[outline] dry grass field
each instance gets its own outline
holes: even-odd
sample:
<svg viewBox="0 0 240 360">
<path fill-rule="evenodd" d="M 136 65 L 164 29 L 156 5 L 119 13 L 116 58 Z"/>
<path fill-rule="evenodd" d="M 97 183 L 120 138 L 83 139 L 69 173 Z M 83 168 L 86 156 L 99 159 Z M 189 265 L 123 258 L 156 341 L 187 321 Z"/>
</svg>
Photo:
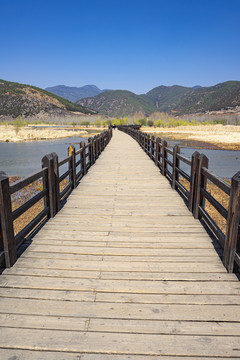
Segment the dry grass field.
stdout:
<svg viewBox="0 0 240 360">
<path fill-rule="evenodd" d="M 186 126 L 182 126 L 170 128 L 163 128 L 143 127 L 140 129 L 144 132 L 158 134 L 158 136 L 162 137 L 166 136 L 172 139 L 191 140 L 202 142 L 204 148 L 204 144 L 212 144 L 221 149 L 234 150 L 240 150 L 240 126 L 230 125 L 219 125 L 206 125 Z"/>
</svg>

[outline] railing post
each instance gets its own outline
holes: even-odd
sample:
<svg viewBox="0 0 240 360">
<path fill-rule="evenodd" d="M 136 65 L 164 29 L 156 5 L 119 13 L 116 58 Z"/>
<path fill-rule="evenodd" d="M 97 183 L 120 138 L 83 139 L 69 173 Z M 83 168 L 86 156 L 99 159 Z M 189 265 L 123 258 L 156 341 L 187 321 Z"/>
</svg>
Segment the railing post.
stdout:
<svg viewBox="0 0 240 360">
<path fill-rule="evenodd" d="M 107 142 L 107 135 L 104 131 L 103 138 L 103 151 L 105 149 Z"/>
<path fill-rule="evenodd" d="M 96 157 L 96 136 L 94 136 L 93 139 L 93 163 L 95 163 Z"/>
<path fill-rule="evenodd" d="M 96 160 L 98 158 L 99 154 L 99 137 L 100 136 L 96 135 Z"/>
<path fill-rule="evenodd" d="M 90 140 L 89 141 L 90 147 L 89 145 L 90 159 L 90 165 L 92 166 L 94 163 L 94 144 L 93 140 L 94 141 L 92 137 L 88 139 Z"/>
<path fill-rule="evenodd" d="M 144 133 L 144 151 L 147 152 L 147 135 L 148 134 Z"/>
<path fill-rule="evenodd" d="M 80 145 L 82 149 L 82 162 L 83 176 L 86 175 L 87 171 L 86 170 L 86 158 L 85 145 L 84 141 L 81 141 Z"/>
<path fill-rule="evenodd" d="M 100 155 L 103 150 L 103 136 L 101 135 L 99 135 L 100 147 Z"/>
<path fill-rule="evenodd" d="M 99 156 L 101 154 L 102 150 L 102 138 L 100 134 L 98 135 L 99 137 Z"/>
<path fill-rule="evenodd" d="M 158 137 L 156 139 L 156 143 L 155 158 L 155 165 L 159 167 L 159 163 L 158 165 L 159 160 L 160 146 L 161 139 Z"/>
<path fill-rule="evenodd" d="M 138 132 L 138 142 L 140 145 L 141 141 L 141 135 L 139 134 L 141 134 L 139 130 Z"/>
<path fill-rule="evenodd" d="M 208 159 L 205 155 L 201 154 L 199 158 L 198 165 L 196 181 L 196 189 L 194 205 L 194 218 L 196 219 L 200 219 L 199 208 L 200 207 L 204 208 L 205 204 L 205 199 L 202 195 L 201 193 L 201 189 L 206 189 L 207 181 L 206 177 L 202 175 L 202 169 L 203 167 L 208 168 L 208 164 L 209 160 Z"/>
<path fill-rule="evenodd" d="M 75 189 L 76 187 L 76 151 L 74 146 L 72 145 L 71 144 L 68 148 L 68 156 L 71 156 L 71 160 L 70 164 L 71 168 L 70 179 L 72 182 L 72 188 Z"/>
<path fill-rule="evenodd" d="M 150 151 L 151 141 L 151 137 L 148 133 L 147 138 L 147 153 L 149 157 L 151 156 Z"/>
<path fill-rule="evenodd" d="M 190 196 L 189 201 L 188 208 L 192 213 L 194 212 L 195 204 L 196 185 L 197 181 L 197 175 L 199 156 L 200 156 L 199 152 L 195 151 L 192 155 L 191 164 L 190 184 Z"/>
<path fill-rule="evenodd" d="M 47 167 L 48 169 L 47 183 L 45 185 L 48 189 L 48 205 L 50 209 L 50 218 L 54 217 L 59 210 L 60 206 L 59 191 L 59 182 L 58 161 L 58 157 L 56 153 L 52 153 L 45 155 L 42 159 L 42 168 Z"/>
<path fill-rule="evenodd" d="M 153 135 L 151 138 L 151 159 L 154 159 L 154 142 L 155 138 Z"/>
<path fill-rule="evenodd" d="M 235 254 L 237 249 L 240 245 L 240 235 L 239 231 L 240 215 L 240 171 L 232 177 L 231 182 L 231 190 L 230 194 L 228 212 L 227 223 L 227 227 L 225 239 L 223 258 L 223 263 L 226 268 L 229 272 L 233 272 L 234 266 L 234 262 Z"/>
<path fill-rule="evenodd" d="M 13 220 L 12 213 L 12 208 L 10 191 L 9 180 L 8 176 L 2 171 L 0 171 L 0 242 L 2 243 L 2 247 L 4 251 L 5 259 L 5 266 L 8 268 L 12 266 L 16 262 L 17 258 L 17 252 L 15 239 L 14 234 Z"/>
<path fill-rule="evenodd" d="M 172 178 L 172 188 L 175 189 L 176 187 L 176 181 L 179 181 L 179 174 L 177 170 L 178 167 L 179 169 L 179 160 L 177 156 L 177 154 L 180 154 L 180 146 L 176 145 L 175 145 L 173 149 L 173 161 Z"/>
<path fill-rule="evenodd" d="M 167 147 L 167 143 L 164 139 L 162 142 L 162 175 L 166 176 L 165 175 L 166 163 L 166 159 L 167 153 L 165 149 Z"/>
</svg>

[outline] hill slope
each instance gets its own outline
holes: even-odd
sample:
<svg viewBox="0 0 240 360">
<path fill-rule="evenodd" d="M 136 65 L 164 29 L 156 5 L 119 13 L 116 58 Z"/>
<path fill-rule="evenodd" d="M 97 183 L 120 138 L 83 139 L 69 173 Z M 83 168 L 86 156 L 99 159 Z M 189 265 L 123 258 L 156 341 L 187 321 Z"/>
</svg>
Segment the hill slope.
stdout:
<svg viewBox="0 0 240 360">
<path fill-rule="evenodd" d="M 198 113 L 198 112 L 202 113 L 210 111 L 218 111 L 222 109 L 234 108 L 240 105 L 240 81 L 227 81 L 229 82 L 220 83 L 214 86 L 208 87 L 204 87 L 196 89 L 194 91 L 187 94 L 176 109 L 179 113 L 184 114 Z"/>
<path fill-rule="evenodd" d="M 209 111 L 218 111 L 227 108 L 233 108 L 240 105 L 240 81 L 230 81 L 222 83 L 209 87 L 188 88 L 175 85 L 170 87 L 162 86 L 157 87 L 148 92 L 146 95 L 141 96 L 147 99 L 161 111 L 168 112 L 172 112 L 180 115 L 184 114 L 203 113 Z"/>
<path fill-rule="evenodd" d="M 79 112 L 85 114 L 92 114 L 97 112 L 85 108 L 53 94 L 48 92 L 47 91 L 33 86 L 11 82 L 3 80 L 0 80 L 0 115 L 7 116 L 17 117 L 18 115 L 22 115 L 26 117 L 30 116 L 34 116 L 40 113 L 50 113 L 53 115 L 68 115 L 71 111 L 75 112 Z"/>
<path fill-rule="evenodd" d="M 80 87 L 71 87 L 63 85 L 56 85 L 58 86 L 49 87 L 44 90 L 46 90 L 52 93 L 69 100 L 73 102 L 75 102 L 80 99 L 82 98 L 91 97 L 95 96 L 102 92 L 97 86 L 93 85 L 87 85 Z"/>
<path fill-rule="evenodd" d="M 129 91 L 121 90 L 114 90 L 98 94 L 97 96 L 80 99 L 77 103 L 91 108 L 104 115 L 121 117 L 135 113 L 140 111 L 147 115 L 157 110 L 163 112 L 171 113 L 175 115 L 179 115 L 199 113 L 205 113 L 209 111 L 219 111 L 223 109 L 240 107 L 240 81 L 229 81 L 209 87 L 204 87 L 196 86 L 192 88 L 177 85 L 171 86 L 160 86 L 153 89 L 147 93 L 142 95 L 137 95 Z"/>
<path fill-rule="evenodd" d="M 167 112 L 172 109 L 178 107 L 188 94 L 194 91 L 192 88 L 184 87 L 176 85 L 172 86 L 160 86 L 155 88 L 150 91 L 145 95 L 140 95 L 149 101 L 154 105 L 160 110 L 166 112 Z"/>
<path fill-rule="evenodd" d="M 148 115 L 157 109 L 149 100 L 144 98 L 129 91 L 123 90 L 112 90 L 110 91 L 103 92 L 99 94 L 99 95 L 78 100 L 77 103 L 95 110 L 102 114 L 113 117 L 120 117 L 133 114 L 136 112 L 140 111 Z"/>
</svg>

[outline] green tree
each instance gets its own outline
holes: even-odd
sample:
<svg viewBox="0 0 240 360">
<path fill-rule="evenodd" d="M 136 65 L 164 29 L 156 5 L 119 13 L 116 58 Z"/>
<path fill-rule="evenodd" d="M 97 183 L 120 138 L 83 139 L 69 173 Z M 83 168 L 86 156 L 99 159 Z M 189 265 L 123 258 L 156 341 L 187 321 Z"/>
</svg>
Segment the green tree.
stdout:
<svg viewBox="0 0 240 360">
<path fill-rule="evenodd" d="M 139 124 L 144 125 L 148 124 L 147 123 L 147 119 L 145 118 L 140 119 L 138 120 Z"/>
</svg>

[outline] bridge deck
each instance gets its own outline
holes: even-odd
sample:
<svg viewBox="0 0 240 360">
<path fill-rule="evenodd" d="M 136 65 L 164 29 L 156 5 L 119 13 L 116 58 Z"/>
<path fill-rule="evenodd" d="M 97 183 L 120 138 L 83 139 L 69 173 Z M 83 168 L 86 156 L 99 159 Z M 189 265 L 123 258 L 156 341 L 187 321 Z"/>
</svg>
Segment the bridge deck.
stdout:
<svg viewBox="0 0 240 360">
<path fill-rule="evenodd" d="M 12 269 L 5 270 L 0 277 L 0 322 L 1 326 L 0 347 L 0 359 L 95 360 L 132 360 L 153 359 L 176 360 L 184 358 L 192 359 L 240 358 L 240 338 L 239 283 L 235 275 L 228 274 L 222 264 L 211 240 L 198 220 L 194 220 L 182 200 L 134 140 L 123 133 L 115 131 L 113 139 L 78 187 L 68 199 L 67 203 L 54 219 L 50 220 L 35 237 L 33 242 Z"/>
</svg>

